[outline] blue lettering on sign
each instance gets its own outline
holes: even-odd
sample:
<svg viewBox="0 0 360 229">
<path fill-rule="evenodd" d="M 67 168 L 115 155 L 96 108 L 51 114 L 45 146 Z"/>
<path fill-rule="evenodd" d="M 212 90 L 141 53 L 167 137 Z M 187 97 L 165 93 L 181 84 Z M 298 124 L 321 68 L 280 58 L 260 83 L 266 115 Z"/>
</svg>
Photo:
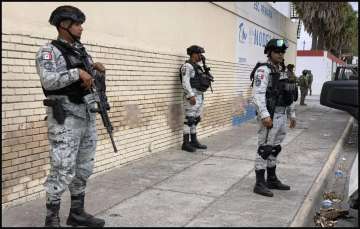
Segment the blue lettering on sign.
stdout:
<svg viewBox="0 0 360 229">
<path fill-rule="evenodd" d="M 247 34 L 245 30 L 245 26 L 244 22 L 241 22 L 239 26 L 239 42 L 243 43 L 245 42 L 247 38 Z"/>
<path fill-rule="evenodd" d="M 258 2 L 254 2 L 254 8 L 255 10 L 260 12 L 260 3 Z"/>
<path fill-rule="evenodd" d="M 265 4 L 261 4 L 258 2 L 254 2 L 254 9 L 258 12 L 270 18 L 272 18 L 272 10 L 264 5 Z"/>
<path fill-rule="evenodd" d="M 260 31 L 256 29 L 254 29 L 254 45 L 262 47 L 265 47 L 267 43 L 271 38 L 272 36 L 270 34 Z"/>
</svg>

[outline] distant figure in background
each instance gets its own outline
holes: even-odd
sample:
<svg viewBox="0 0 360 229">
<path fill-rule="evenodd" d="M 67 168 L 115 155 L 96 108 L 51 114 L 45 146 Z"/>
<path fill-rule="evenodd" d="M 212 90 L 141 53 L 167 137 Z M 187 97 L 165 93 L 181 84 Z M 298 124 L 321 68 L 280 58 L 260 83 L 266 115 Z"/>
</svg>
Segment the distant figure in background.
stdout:
<svg viewBox="0 0 360 229">
<path fill-rule="evenodd" d="M 204 103 L 204 93 L 208 88 L 211 82 L 209 80 L 208 76 L 205 72 L 205 56 L 201 54 L 205 52 L 204 48 L 196 45 L 193 45 L 186 49 L 189 56 L 189 59 L 181 66 L 180 71 L 180 77 L 184 91 L 183 98 L 183 102 L 185 117 L 184 127 L 183 134 L 183 139 L 182 150 L 189 152 L 194 152 L 198 149 L 207 149 L 207 146 L 200 143 L 197 138 L 197 130 L 196 128 L 201 119 Z M 202 62 L 203 66 L 198 65 Z"/>
<path fill-rule="evenodd" d="M 308 80 L 309 94 L 311 97 L 312 93 L 312 88 L 313 76 L 311 72 L 311 70 L 308 70 L 307 74 Z"/>
<path fill-rule="evenodd" d="M 294 67 L 296 67 L 292 64 L 288 64 L 287 67 L 287 72 L 289 80 L 289 82 L 295 84 L 295 88 L 296 88 L 294 97 L 294 101 L 297 101 L 298 97 L 298 91 L 297 80 L 296 76 L 294 72 Z"/>
<path fill-rule="evenodd" d="M 298 84 L 300 87 L 301 97 L 300 101 L 300 105 L 307 105 L 303 102 L 305 101 L 306 94 L 307 96 L 309 84 L 308 85 L 307 71 L 309 70 L 303 70 L 301 75 L 298 80 Z"/>
</svg>

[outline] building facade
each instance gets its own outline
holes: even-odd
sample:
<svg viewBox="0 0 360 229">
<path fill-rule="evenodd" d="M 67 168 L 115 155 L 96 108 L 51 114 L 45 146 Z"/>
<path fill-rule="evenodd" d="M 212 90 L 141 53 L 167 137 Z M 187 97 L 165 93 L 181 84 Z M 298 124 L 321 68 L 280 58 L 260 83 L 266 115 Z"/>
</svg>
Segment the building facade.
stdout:
<svg viewBox="0 0 360 229">
<path fill-rule="evenodd" d="M 213 86 L 214 93 L 207 92 L 205 96 L 205 105 L 203 121 L 199 125 L 199 137 L 201 138 L 242 123 L 254 117 L 254 107 L 248 102 L 251 95 L 249 75 L 257 60 L 266 60 L 263 51 L 266 41 L 275 36 L 289 39 L 290 47 L 285 57 L 288 63 L 295 63 L 296 53 L 296 25 L 272 8 L 269 3 L 245 2 L 155 2 L 112 2 L 99 3 L 77 2 L 71 4 L 81 9 L 86 15 L 82 40 L 95 61 L 104 63 L 107 70 L 107 93 L 111 108 L 109 115 L 114 128 L 114 136 L 119 152 L 115 155 L 99 116 L 97 122 L 99 139 L 95 161 L 94 176 L 101 173 L 135 160 L 180 144 L 182 140 L 182 90 L 179 79 L 179 67 L 186 59 L 186 48 L 195 43 L 205 48 L 209 66 L 215 79 Z M 2 206 L 6 207 L 36 198 L 44 194 L 42 185 L 49 171 L 49 149 L 45 116 L 45 107 L 41 104 L 44 97 L 35 66 L 35 54 L 42 45 L 56 38 L 56 29 L 48 24 L 49 15 L 55 8 L 69 2 L 40 2 L 36 3 L 16 2 L 7 2 L 2 4 L 3 21 L 2 26 Z"/>
</svg>

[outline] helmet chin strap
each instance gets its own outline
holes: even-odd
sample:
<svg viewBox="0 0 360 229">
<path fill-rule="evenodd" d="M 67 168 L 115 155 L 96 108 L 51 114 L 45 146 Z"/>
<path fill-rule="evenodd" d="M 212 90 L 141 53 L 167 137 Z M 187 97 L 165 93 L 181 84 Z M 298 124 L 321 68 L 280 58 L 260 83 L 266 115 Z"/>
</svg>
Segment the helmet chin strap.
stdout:
<svg viewBox="0 0 360 229">
<path fill-rule="evenodd" d="M 74 22 L 72 21 L 70 25 L 69 24 L 68 28 L 66 28 L 60 25 L 61 28 L 68 32 L 68 33 L 72 38 L 74 41 L 75 43 L 75 41 L 79 42 L 81 41 L 79 41 L 80 37 L 78 37 L 71 33 L 69 29 L 72 25 Z"/>
</svg>

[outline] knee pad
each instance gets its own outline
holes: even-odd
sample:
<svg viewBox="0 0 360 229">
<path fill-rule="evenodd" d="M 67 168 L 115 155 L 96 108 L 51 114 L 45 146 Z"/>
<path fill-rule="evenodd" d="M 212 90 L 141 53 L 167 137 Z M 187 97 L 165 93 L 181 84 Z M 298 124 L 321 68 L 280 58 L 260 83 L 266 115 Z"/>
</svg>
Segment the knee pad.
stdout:
<svg viewBox="0 0 360 229">
<path fill-rule="evenodd" d="M 263 146 L 259 146 L 258 149 L 257 153 L 265 160 L 271 155 L 269 154 L 272 154 L 273 147 L 270 145 L 261 145 Z"/>
<path fill-rule="evenodd" d="M 201 117 L 199 116 L 200 117 L 196 117 L 195 120 L 195 125 L 199 125 L 197 124 L 201 121 Z"/>
<path fill-rule="evenodd" d="M 275 157 L 277 157 L 277 156 L 280 152 L 282 148 L 281 149 L 281 145 L 277 145 L 273 147 L 272 152 L 271 154 Z"/>
<path fill-rule="evenodd" d="M 183 123 L 189 126 L 190 127 L 194 125 L 195 125 L 196 121 L 196 118 L 195 117 L 187 116 L 186 117 L 187 121 Z"/>
</svg>

